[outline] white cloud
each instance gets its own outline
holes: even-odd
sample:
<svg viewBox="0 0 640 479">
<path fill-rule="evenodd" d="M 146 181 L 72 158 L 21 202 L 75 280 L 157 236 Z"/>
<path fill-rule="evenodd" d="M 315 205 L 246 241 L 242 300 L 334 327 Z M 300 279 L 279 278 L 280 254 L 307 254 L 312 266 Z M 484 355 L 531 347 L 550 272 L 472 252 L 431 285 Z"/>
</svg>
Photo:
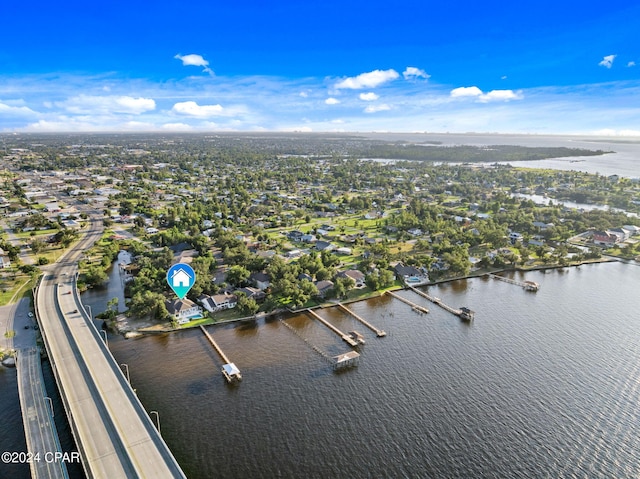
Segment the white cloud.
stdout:
<svg viewBox="0 0 640 479">
<path fill-rule="evenodd" d="M 17 115 L 21 116 L 26 115 L 35 115 L 36 113 L 35 111 L 25 106 L 13 106 L 6 103 L 0 102 L 0 113 L 8 115 Z"/>
<path fill-rule="evenodd" d="M 506 75 L 502 75 L 504 76 L 501 76 L 501 80 L 506 80 L 508 77 Z"/>
<path fill-rule="evenodd" d="M 632 67 L 636 66 L 636 65 L 635 61 L 629 61 L 627 65 L 627 67 Z"/>
<path fill-rule="evenodd" d="M 606 55 L 608 56 L 604 56 L 602 61 L 600 61 L 598 65 L 601 66 L 605 67 L 609 69 L 611 68 L 614 61 L 617 55 Z"/>
<path fill-rule="evenodd" d="M 55 105 L 64 109 L 69 113 L 80 114 L 117 113 L 139 114 L 150 111 L 155 110 L 156 104 L 153 99 L 140 97 L 136 98 L 129 96 L 118 96 L 114 95 L 108 96 L 98 96 L 82 94 L 57 103 L 56 101 Z"/>
<path fill-rule="evenodd" d="M 364 101 L 374 101 L 378 99 L 379 99 L 379 95 L 376 94 L 372 92 L 367 92 L 369 93 L 361 93 L 359 96 L 360 99 Z"/>
<path fill-rule="evenodd" d="M 420 78 L 426 79 L 430 78 L 430 75 L 428 74 L 423 70 L 416 67 L 407 67 L 403 73 L 403 76 L 405 80 L 415 79 Z"/>
<path fill-rule="evenodd" d="M 199 105 L 193 101 L 188 101 L 184 102 L 179 102 L 174 104 L 171 110 L 172 112 L 183 115 L 200 118 L 206 118 L 223 114 L 224 109 L 220 104 L 210 105 Z"/>
<path fill-rule="evenodd" d="M 477 97 L 483 94 L 481 90 L 476 86 L 469 87 L 461 87 L 451 90 L 450 95 L 452 98 L 465 97 Z"/>
<path fill-rule="evenodd" d="M 304 91 L 303 91 L 299 93 L 299 96 L 305 98 L 309 97 L 308 96 L 308 93 Z"/>
<path fill-rule="evenodd" d="M 325 100 L 325 104 L 330 105 L 335 105 L 340 103 L 340 100 L 336 99 L 337 98 L 330 97 Z"/>
<path fill-rule="evenodd" d="M 494 90 L 482 95 L 478 98 L 483 102 L 498 101 L 506 101 L 522 99 L 523 97 L 520 92 L 515 92 L 512 90 Z"/>
<path fill-rule="evenodd" d="M 364 110 L 365 113 L 373 113 L 377 112 L 390 110 L 391 108 L 389 105 L 385 104 L 379 104 L 377 105 L 371 105 L 367 106 Z"/>
<path fill-rule="evenodd" d="M 512 90 L 493 90 L 487 93 L 483 93 L 477 86 L 472 86 L 470 87 L 462 87 L 456 88 L 450 91 L 450 98 L 463 98 L 468 97 L 475 98 L 479 101 L 485 103 L 495 101 L 503 101 L 518 100 L 523 98 L 522 92 L 515 92 Z"/>
<path fill-rule="evenodd" d="M 397 79 L 399 75 L 395 70 L 390 69 L 388 70 L 376 70 L 361 74 L 355 77 L 348 77 L 335 84 L 335 89 L 355 89 L 374 88 L 384 83 Z"/>
<path fill-rule="evenodd" d="M 184 66 L 198 66 L 203 67 L 203 71 L 212 75 L 215 73 L 209 67 L 209 62 L 202 57 L 201 55 L 197 54 L 192 54 L 184 55 L 176 54 L 173 58 L 181 60 Z"/>
</svg>

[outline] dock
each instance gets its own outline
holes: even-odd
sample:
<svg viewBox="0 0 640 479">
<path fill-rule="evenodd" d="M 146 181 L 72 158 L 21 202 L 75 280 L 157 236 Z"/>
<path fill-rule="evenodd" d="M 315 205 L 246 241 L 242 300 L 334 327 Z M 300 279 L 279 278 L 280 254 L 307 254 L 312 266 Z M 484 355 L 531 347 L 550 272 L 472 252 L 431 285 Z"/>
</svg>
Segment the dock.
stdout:
<svg viewBox="0 0 640 479">
<path fill-rule="evenodd" d="M 236 381 L 240 381 L 242 378 L 240 371 L 235 364 L 231 362 L 213 338 L 207 331 L 204 326 L 200 325 L 200 328 L 203 332 L 213 347 L 222 359 L 224 363 L 222 368 L 222 372 L 226 380 L 230 383 Z"/>
<path fill-rule="evenodd" d="M 368 322 L 363 318 L 342 304 L 338 302 L 337 306 L 342 310 L 351 316 L 376 333 L 377 337 L 382 337 L 386 336 L 386 332 L 377 328 Z"/>
<path fill-rule="evenodd" d="M 525 280 L 526 281 L 520 281 L 508 278 L 494 274 L 488 272 L 488 276 L 494 279 L 496 279 L 507 283 L 516 285 L 522 287 L 526 291 L 537 292 L 541 286 L 537 282 Z"/>
<path fill-rule="evenodd" d="M 427 313 L 430 311 L 425 307 L 421 306 L 403 297 L 396 294 L 391 291 L 387 291 L 386 294 L 388 294 L 397 299 L 411 306 L 413 310 L 414 310 L 420 313 Z"/>
<path fill-rule="evenodd" d="M 358 345 L 358 343 L 353 337 L 349 335 L 344 333 L 324 319 L 317 314 L 311 309 L 304 310 L 310 315 L 322 323 L 342 338 L 346 342 L 351 346 L 354 347 Z"/>
<path fill-rule="evenodd" d="M 334 360 L 333 365 L 334 370 L 342 369 L 348 367 L 355 366 L 359 363 L 360 354 L 354 351 L 352 351 L 336 356 L 332 359 Z"/>
<path fill-rule="evenodd" d="M 474 311 L 470 310 L 469 308 L 463 307 L 459 309 L 454 308 L 444 303 L 441 299 L 423 292 L 412 286 L 408 286 L 412 291 L 437 305 L 443 309 L 457 316 L 466 321 L 470 321 L 474 319 Z"/>
</svg>

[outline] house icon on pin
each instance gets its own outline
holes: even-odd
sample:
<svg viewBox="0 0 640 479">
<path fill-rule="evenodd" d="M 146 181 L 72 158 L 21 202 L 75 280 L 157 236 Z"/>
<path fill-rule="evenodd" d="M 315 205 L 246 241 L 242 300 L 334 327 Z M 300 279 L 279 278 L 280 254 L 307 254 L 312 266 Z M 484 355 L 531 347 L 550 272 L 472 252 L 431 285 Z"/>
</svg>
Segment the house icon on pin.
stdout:
<svg viewBox="0 0 640 479">
<path fill-rule="evenodd" d="M 174 271 L 171 277 L 171 286 L 175 288 L 189 288 L 191 284 L 192 276 L 185 271 L 181 268 L 175 271 Z"/>
</svg>

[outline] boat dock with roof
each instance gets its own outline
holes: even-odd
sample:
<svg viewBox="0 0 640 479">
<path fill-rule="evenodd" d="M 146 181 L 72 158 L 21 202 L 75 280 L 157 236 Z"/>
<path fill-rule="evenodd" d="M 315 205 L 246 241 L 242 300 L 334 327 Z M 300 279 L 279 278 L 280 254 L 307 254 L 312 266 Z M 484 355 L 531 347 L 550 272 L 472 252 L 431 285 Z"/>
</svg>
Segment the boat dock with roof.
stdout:
<svg viewBox="0 0 640 479">
<path fill-rule="evenodd" d="M 240 381 L 242 378 L 241 372 L 234 363 L 232 363 L 224 353 L 220 347 L 215 341 L 212 336 L 208 333 L 204 326 L 200 325 L 200 328 L 203 332 L 213 347 L 222 359 L 224 363 L 222 368 L 222 372 L 226 380 L 230 383 Z"/>
</svg>

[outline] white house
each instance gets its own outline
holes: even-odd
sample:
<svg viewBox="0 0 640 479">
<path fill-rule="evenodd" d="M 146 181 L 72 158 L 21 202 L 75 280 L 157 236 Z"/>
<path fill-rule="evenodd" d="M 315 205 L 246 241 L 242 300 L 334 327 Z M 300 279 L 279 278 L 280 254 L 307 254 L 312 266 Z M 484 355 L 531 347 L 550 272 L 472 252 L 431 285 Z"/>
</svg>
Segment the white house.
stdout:
<svg viewBox="0 0 640 479">
<path fill-rule="evenodd" d="M 237 303 L 237 297 L 238 296 L 226 293 L 224 294 L 219 294 L 210 296 L 206 295 L 201 296 L 198 300 L 206 310 L 212 313 L 215 312 L 236 307 Z"/>
<path fill-rule="evenodd" d="M 189 287 L 191 283 L 192 277 L 186 272 L 181 268 L 175 271 L 174 271 L 171 277 L 171 283 L 173 287 Z"/>
<path fill-rule="evenodd" d="M 169 313 L 176 319 L 179 324 L 184 324 L 188 322 L 193 318 L 202 317 L 202 309 L 191 301 L 187 299 L 182 300 L 165 301 L 165 305 Z"/>
</svg>

